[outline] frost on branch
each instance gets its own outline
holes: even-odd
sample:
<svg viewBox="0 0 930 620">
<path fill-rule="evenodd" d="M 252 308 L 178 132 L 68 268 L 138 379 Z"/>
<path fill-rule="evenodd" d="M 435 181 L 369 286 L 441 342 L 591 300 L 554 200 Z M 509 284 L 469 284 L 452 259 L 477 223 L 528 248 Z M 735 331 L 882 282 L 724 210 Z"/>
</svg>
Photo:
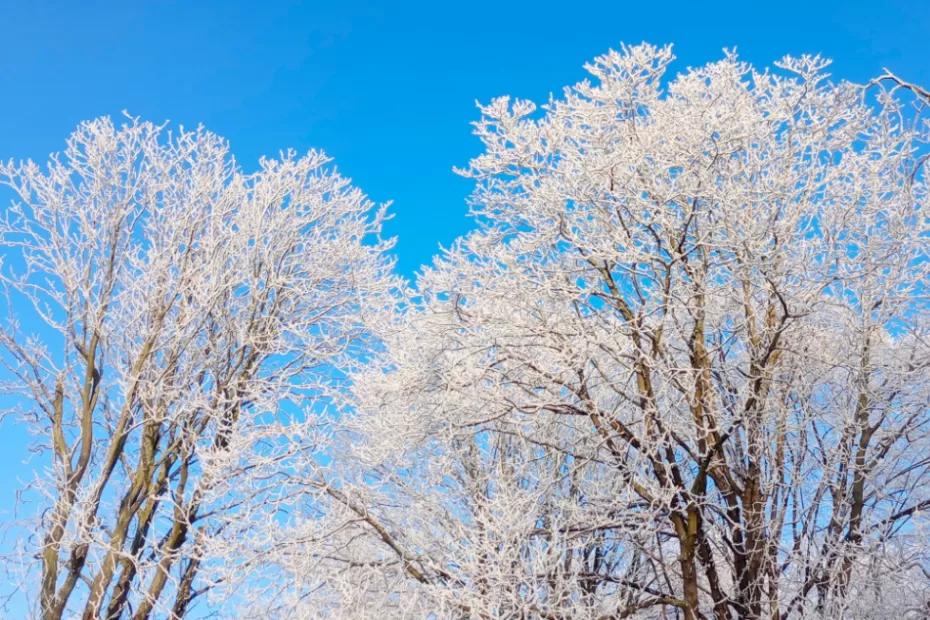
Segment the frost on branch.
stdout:
<svg viewBox="0 0 930 620">
<path fill-rule="evenodd" d="M 925 617 L 930 601 L 927 511 L 930 507 L 930 385 L 927 310 L 927 187 L 922 158 L 928 133 L 917 112 L 889 93 L 826 78 L 821 58 L 783 59 L 776 70 L 759 72 L 729 53 L 720 61 L 668 78 L 671 49 L 644 45 L 607 53 L 588 67 L 596 80 L 574 86 L 536 112 L 532 104 L 499 99 L 484 108 L 475 130 L 486 148 L 463 173 L 476 181 L 471 203 L 479 227 L 423 272 L 403 327 L 387 338 L 380 364 L 354 378 L 357 412 L 341 421 L 340 459 L 319 516 L 305 522 L 303 553 L 280 563 L 293 577 L 290 596 L 276 599 L 305 617 L 590 618 L 678 618 Z"/>
<path fill-rule="evenodd" d="M 27 416 L 48 450 L 50 469 L 34 486 L 44 500 L 32 540 L 38 611 L 46 618 L 183 616 L 208 597 L 230 617 L 547 619 L 680 618 L 923 618 L 930 612 L 930 412 L 925 91 L 888 73 L 866 86 L 830 81 L 822 57 L 783 58 L 772 71 L 757 71 L 728 51 L 720 61 L 670 77 L 671 49 L 642 45 L 607 53 L 588 66 L 592 76 L 543 105 L 500 97 L 483 108 L 475 129 L 485 148 L 461 173 L 473 179 L 476 229 L 435 261 L 400 305 L 377 232 L 384 215 L 332 171 L 320 154 L 265 161 L 254 175 L 241 172 L 219 139 L 203 131 L 173 133 L 135 120 L 118 129 L 106 120 L 83 124 L 46 171 L 33 164 L 3 164 L 0 177 L 20 195 L 2 223 L 5 292 L 12 314 L 1 338 Z"/>
<path fill-rule="evenodd" d="M 389 305 L 394 284 L 378 233 L 385 213 L 326 165 L 329 160 L 319 152 L 262 160 L 256 173 L 245 173 L 234 161 L 224 140 L 203 130 L 173 130 L 132 119 L 118 127 L 106 118 L 81 124 L 68 141 L 66 150 L 42 167 L 31 162 L 0 164 L 0 180 L 18 195 L 0 223 L 0 241 L 5 251 L 2 278 L 9 315 L 0 336 L 6 365 L 28 421 L 49 458 L 27 496 L 39 504 L 25 550 L 24 592 L 34 593 L 35 617 L 137 618 L 185 616 L 209 592 L 235 602 L 235 587 L 244 580 L 261 580 L 262 557 L 308 495 L 300 480 L 318 468 L 316 417 L 331 415 L 343 402 L 333 398 L 370 345 L 372 320 Z"/>
</svg>

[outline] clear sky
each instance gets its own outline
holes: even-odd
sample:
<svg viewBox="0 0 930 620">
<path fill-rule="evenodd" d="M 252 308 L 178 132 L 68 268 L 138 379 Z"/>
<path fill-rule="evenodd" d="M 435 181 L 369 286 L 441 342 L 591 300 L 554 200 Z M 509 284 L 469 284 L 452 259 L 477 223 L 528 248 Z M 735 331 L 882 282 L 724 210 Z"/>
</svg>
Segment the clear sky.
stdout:
<svg viewBox="0 0 930 620">
<path fill-rule="evenodd" d="M 719 58 L 723 47 L 736 47 L 742 57 L 762 67 L 788 53 L 816 52 L 835 59 L 832 71 L 837 78 L 865 81 L 886 66 L 909 80 L 930 86 L 930 0 L 819 2 L 627 2 L 535 2 L 475 1 L 414 3 L 324 2 L 34 2 L 0 0 L 0 158 L 47 159 L 80 120 L 127 111 L 151 120 L 204 126 L 230 140 L 233 152 L 247 169 L 261 156 L 287 148 L 322 148 L 335 158 L 338 168 L 377 201 L 394 200 L 394 218 L 386 232 L 396 236 L 400 271 L 408 275 L 468 227 L 465 200 L 471 184 L 451 173 L 452 165 L 464 165 L 480 148 L 468 124 L 478 116 L 473 104 L 505 93 L 542 102 L 549 94 L 585 77 L 582 64 L 621 42 L 674 43 L 678 60 L 673 71 Z M 8 420 L 0 428 L 0 522 L 10 514 L 18 479 L 28 475 L 26 435 Z"/>
</svg>

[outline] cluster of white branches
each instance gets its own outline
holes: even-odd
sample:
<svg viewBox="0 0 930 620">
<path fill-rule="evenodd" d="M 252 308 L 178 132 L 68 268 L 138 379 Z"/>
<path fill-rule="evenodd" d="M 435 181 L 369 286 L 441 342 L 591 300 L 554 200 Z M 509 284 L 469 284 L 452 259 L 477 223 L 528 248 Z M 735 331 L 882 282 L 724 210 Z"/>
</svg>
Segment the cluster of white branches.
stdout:
<svg viewBox="0 0 930 620">
<path fill-rule="evenodd" d="M 238 173 L 219 140 L 201 131 L 170 136 L 145 123 L 83 125 L 51 168 L 5 166 L 1 171 L 22 198 L 2 231 L 27 271 L 5 276 L 11 301 L 24 299 L 57 337 L 25 339 L 15 322 L 3 337 L 20 387 L 28 388 L 34 424 L 50 446 L 54 466 L 44 481 L 49 503 L 34 545 L 41 554 L 41 608 L 49 619 L 72 613 L 146 617 L 155 608 L 182 617 L 195 594 L 215 589 L 227 613 L 240 617 L 536 619 L 697 618 L 922 618 L 930 614 L 930 223 L 924 166 L 929 134 L 919 88 L 885 77 L 869 85 L 830 82 L 821 57 L 788 58 L 761 73 L 732 55 L 668 79 L 671 48 L 642 45 L 604 54 L 587 67 L 594 79 L 570 87 L 539 110 L 529 101 L 494 100 L 474 127 L 485 148 L 461 173 L 477 182 L 471 202 L 477 228 L 425 268 L 410 291 L 400 292 L 375 235 L 383 215 L 335 174 L 321 171 L 322 156 L 267 162 L 256 176 Z"/>
<path fill-rule="evenodd" d="M 119 127 L 106 119 L 83 123 L 69 139 L 66 151 L 42 168 L 32 162 L 0 166 L 0 178 L 19 195 L 0 226 L 6 261 L 1 275 L 11 314 L 1 336 L 13 389 L 23 393 L 26 417 L 50 453 L 49 467 L 39 473 L 31 495 L 43 502 L 36 531 L 27 546 L 40 559 L 26 586 L 43 618 L 182 616 L 196 598 L 216 585 L 233 585 L 252 556 L 236 555 L 228 541 L 264 540 L 266 531 L 275 529 L 304 487 L 289 483 L 313 465 L 318 449 L 314 419 L 341 405 L 332 395 L 344 389 L 345 373 L 360 362 L 369 346 L 367 321 L 383 308 L 393 281 L 378 233 L 384 214 L 339 175 L 325 169 L 326 157 L 318 152 L 263 161 L 257 173 L 243 174 L 222 139 L 203 130 L 174 132 L 134 119 Z"/>
</svg>

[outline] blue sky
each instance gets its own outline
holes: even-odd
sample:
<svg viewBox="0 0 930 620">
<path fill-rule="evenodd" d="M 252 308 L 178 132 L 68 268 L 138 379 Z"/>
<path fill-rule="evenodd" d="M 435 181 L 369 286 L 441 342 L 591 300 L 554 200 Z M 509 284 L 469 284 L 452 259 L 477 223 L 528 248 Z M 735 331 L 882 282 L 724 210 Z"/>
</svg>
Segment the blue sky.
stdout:
<svg viewBox="0 0 930 620">
<path fill-rule="evenodd" d="M 3 18 L 0 22 L 0 158 L 46 158 L 80 120 L 127 110 L 151 120 L 203 125 L 228 138 L 241 163 L 250 168 L 261 154 L 274 154 L 282 148 L 322 148 L 335 157 L 338 167 L 376 200 L 395 200 L 395 218 L 388 231 L 399 236 L 400 269 L 408 273 L 467 228 L 464 200 L 471 183 L 452 174 L 451 166 L 465 164 L 480 147 L 468 124 L 478 116 L 473 103 L 507 93 L 539 101 L 584 77 L 582 64 L 620 42 L 675 43 L 678 69 L 719 58 L 721 48 L 736 46 L 744 58 L 763 66 L 787 53 L 818 52 L 836 59 L 833 75 L 864 81 L 887 65 L 913 81 L 930 84 L 930 61 L 925 48 L 930 27 L 930 3 L 919 0 L 888 2 L 716 3 L 709 9 L 689 2 L 448 2 L 420 3 L 308 2 L 191 2 L 49 3 L 1 1 Z"/>
<path fill-rule="evenodd" d="M 863 82 L 887 66 L 909 80 L 930 86 L 930 59 L 926 48 L 930 25 L 930 2 L 921 0 L 874 2 L 719 2 L 706 6 L 696 2 L 441 2 L 419 3 L 316 2 L 189 2 L 51 3 L 0 1 L 0 158 L 46 158 L 81 120 L 126 110 L 151 120 L 204 126 L 229 139 L 234 153 L 247 169 L 261 156 L 287 148 L 322 148 L 335 158 L 339 169 L 377 201 L 394 200 L 394 218 L 386 232 L 398 236 L 397 254 L 401 271 L 408 275 L 468 227 L 465 200 L 471 184 L 451 173 L 452 165 L 464 165 L 480 148 L 468 124 L 478 116 L 473 104 L 505 93 L 539 101 L 584 77 L 582 64 L 620 42 L 674 43 L 678 58 L 673 71 L 719 58 L 723 47 L 737 47 L 742 57 L 762 67 L 788 53 L 816 52 L 834 58 L 833 75 Z M 26 434 L 8 420 L 0 428 L 0 522 L 10 513 L 18 478 L 28 476 Z"/>
</svg>

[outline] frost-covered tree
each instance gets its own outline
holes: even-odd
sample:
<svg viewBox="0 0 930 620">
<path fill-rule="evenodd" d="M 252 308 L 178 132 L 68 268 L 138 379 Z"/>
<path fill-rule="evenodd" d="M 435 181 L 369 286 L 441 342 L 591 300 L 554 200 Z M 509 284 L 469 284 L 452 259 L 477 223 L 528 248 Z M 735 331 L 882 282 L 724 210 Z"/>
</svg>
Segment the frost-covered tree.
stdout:
<svg viewBox="0 0 930 620">
<path fill-rule="evenodd" d="M 918 618 L 930 613 L 930 366 L 928 322 L 928 199 L 924 164 L 928 131 L 919 105 L 886 81 L 867 86 L 830 82 L 820 57 L 784 58 L 773 71 L 757 71 L 733 55 L 666 80 L 672 50 L 642 44 L 598 57 L 588 68 L 595 80 L 578 83 L 538 111 L 531 102 L 499 99 L 484 108 L 475 128 L 486 150 L 461 172 L 477 182 L 471 202 L 478 227 L 422 273 L 410 309 L 387 340 L 380 363 L 355 379 L 356 414 L 337 421 L 344 431 L 328 474 L 307 481 L 321 491 L 313 513 L 301 525 L 299 552 L 282 553 L 276 561 L 292 578 L 276 602 L 305 617 L 594 618 Z"/>
<path fill-rule="evenodd" d="M 222 139 L 204 130 L 173 130 L 132 119 L 118 127 L 106 118 L 81 124 L 68 141 L 66 150 L 43 166 L 30 162 L 0 164 L 0 180 L 18 195 L 0 224 L 3 294 L 9 314 L 0 336 L 19 410 L 49 457 L 27 496 L 39 505 L 31 538 L 22 541 L 24 592 L 34 595 L 35 617 L 137 618 L 185 616 L 198 596 L 220 588 L 224 599 L 234 600 L 238 582 L 261 580 L 262 555 L 306 490 L 298 481 L 317 466 L 314 419 L 338 409 L 346 372 L 362 360 L 370 335 L 367 321 L 384 306 L 393 281 L 378 232 L 385 213 L 326 165 L 329 160 L 320 152 L 262 160 L 256 173 L 243 173 Z"/>
</svg>

